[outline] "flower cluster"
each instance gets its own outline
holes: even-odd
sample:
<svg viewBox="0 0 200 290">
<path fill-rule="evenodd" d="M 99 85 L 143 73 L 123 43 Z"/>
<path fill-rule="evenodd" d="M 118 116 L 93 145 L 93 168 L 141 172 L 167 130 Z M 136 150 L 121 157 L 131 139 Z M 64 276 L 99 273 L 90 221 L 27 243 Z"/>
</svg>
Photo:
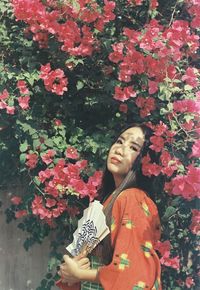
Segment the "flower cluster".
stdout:
<svg viewBox="0 0 200 290">
<path fill-rule="evenodd" d="M 137 106 L 140 110 L 140 114 L 141 118 L 144 118 L 150 115 L 152 111 L 156 109 L 155 103 L 155 99 L 151 97 L 146 98 L 139 96 L 136 100 L 136 102 L 135 102 Z"/>
<path fill-rule="evenodd" d="M 50 63 L 45 64 L 47 65 L 42 65 L 40 71 L 41 72 L 40 77 L 44 82 L 45 86 L 45 88 L 49 91 L 58 95 L 63 95 L 66 90 L 67 92 L 67 88 L 68 80 L 65 76 L 63 70 L 60 69 L 52 70 L 51 69 Z"/>
<path fill-rule="evenodd" d="M 200 211 L 196 209 L 193 209 L 192 212 L 192 222 L 190 226 L 191 227 L 189 227 L 193 234 L 198 235 L 200 235 Z"/>
<path fill-rule="evenodd" d="M 30 96 L 29 96 L 30 94 L 27 84 L 24 80 L 19 80 L 17 83 L 17 89 L 19 90 L 20 96 L 16 98 L 19 106 L 22 110 L 26 110 L 30 108 L 29 106 Z M 6 109 L 6 113 L 12 115 L 14 115 L 16 110 L 16 108 L 14 105 L 14 98 L 10 96 L 8 90 L 6 89 L 5 88 L 1 94 L 0 92 L 0 109 Z M 13 105 L 10 105 L 11 104 Z"/>
<path fill-rule="evenodd" d="M 95 171 L 93 175 L 87 177 L 88 168 L 86 160 L 79 160 L 79 155 L 76 149 L 69 145 L 65 152 L 65 155 L 68 160 L 61 158 L 56 160 L 56 151 L 52 149 L 48 149 L 45 153 L 40 154 L 41 159 L 39 159 L 39 154 L 30 152 L 26 154 L 26 164 L 31 170 L 35 168 L 40 160 L 47 166 L 46 169 L 39 171 L 38 175 L 36 178 L 40 184 L 40 187 L 43 188 L 43 195 L 36 193 L 35 194 L 31 207 L 33 214 L 38 215 L 40 219 L 44 219 L 48 222 L 52 219 L 59 217 L 62 213 L 66 211 L 72 216 L 78 214 L 79 209 L 75 207 L 71 207 L 68 203 L 70 199 L 68 197 L 72 195 L 77 196 L 77 198 L 89 197 L 91 202 L 97 195 L 97 189 L 100 184 L 102 176 L 102 171 Z M 22 201 L 20 197 L 13 197 L 12 200 L 13 204 L 17 205 L 21 204 Z M 20 214 L 18 210 L 18 215 Z"/>
<path fill-rule="evenodd" d="M 136 93 L 130 85 L 130 87 L 126 87 L 122 89 L 122 88 L 118 86 L 116 87 L 115 88 L 115 92 L 114 99 L 119 100 L 122 102 L 123 102 L 127 100 L 132 97 L 136 97 Z"/>
<path fill-rule="evenodd" d="M 7 90 L 5 88 L 4 90 L 0 95 L 0 109 L 6 109 L 7 114 L 13 115 L 15 112 L 15 107 L 13 106 L 9 106 L 7 102 L 5 102 L 9 100 L 9 94 Z"/>
<path fill-rule="evenodd" d="M 29 106 L 30 97 L 29 95 L 30 93 L 26 83 L 24 80 L 19 80 L 17 83 L 17 88 L 18 88 L 21 95 L 22 96 L 18 97 L 18 102 L 20 107 L 24 110 L 31 108 Z"/>
<path fill-rule="evenodd" d="M 115 52 L 110 53 L 109 59 L 115 63 L 119 63 L 119 77 L 118 75 L 119 81 L 130 82 L 133 75 L 140 74 L 144 74 L 148 77 L 149 83 L 149 91 L 152 93 L 157 91 L 157 83 L 162 81 L 167 77 L 172 78 L 177 74 L 176 69 L 173 63 L 185 57 L 184 56 L 183 48 L 187 50 L 187 54 L 192 55 L 197 52 L 198 46 L 198 41 L 199 37 L 195 34 L 191 32 L 187 21 L 178 20 L 173 23 L 171 27 L 165 28 L 155 20 L 151 20 L 150 22 L 141 33 L 132 29 L 126 28 L 124 30 L 124 34 L 127 38 L 126 41 L 113 45 L 113 51 Z M 195 75 L 194 69 L 189 67 L 185 74 L 183 77 L 185 81 L 194 84 L 194 81 L 190 81 Z M 140 51 L 136 49 L 138 47 L 144 51 Z M 190 47 L 187 46 L 189 42 Z"/>
<path fill-rule="evenodd" d="M 55 36 L 60 43 L 62 43 L 61 50 L 65 51 L 71 55 L 80 56 L 90 56 L 95 48 L 95 40 L 94 33 L 95 29 L 102 32 L 106 23 L 115 19 L 115 15 L 113 11 L 115 7 L 115 2 L 111 1 L 105 0 L 102 8 L 96 1 L 84 1 L 80 0 L 76 1 L 76 5 L 74 6 L 73 2 L 65 1 L 61 4 L 56 3 L 56 1 L 47 1 L 43 2 L 38 0 L 31 1 L 31 6 L 29 0 L 12 0 L 12 3 L 15 15 L 18 20 L 22 20 L 29 25 L 29 30 L 33 35 L 33 39 L 39 43 L 40 48 L 48 48 L 48 36 L 51 35 Z M 79 21 L 80 25 L 77 24 Z"/>
<path fill-rule="evenodd" d="M 173 178 L 170 183 L 167 187 L 171 189 L 170 192 L 175 195 L 180 195 L 185 198 L 185 199 L 190 200 L 197 197 L 198 198 L 200 197 L 199 192 L 200 194 L 200 168 L 198 167 L 194 167 L 193 165 L 189 165 L 187 174 L 183 175 L 175 175 L 177 176 Z"/>
<path fill-rule="evenodd" d="M 161 258 L 160 260 L 161 264 L 166 266 L 169 267 L 173 268 L 177 270 L 179 270 L 180 266 L 180 260 L 179 256 L 178 256 L 171 258 L 170 256 L 170 252 L 171 246 L 170 241 L 166 241 L 162 242 L 158 241 L 156 244 L 155 249 L 161 254 Z"/>
</svg>

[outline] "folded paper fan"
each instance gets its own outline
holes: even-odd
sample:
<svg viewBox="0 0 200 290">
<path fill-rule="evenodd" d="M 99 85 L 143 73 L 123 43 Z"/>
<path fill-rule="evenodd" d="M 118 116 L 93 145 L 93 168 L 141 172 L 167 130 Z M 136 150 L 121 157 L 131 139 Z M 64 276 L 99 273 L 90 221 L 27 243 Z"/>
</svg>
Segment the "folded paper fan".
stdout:
<svg viewBox="0 0 200 290">
<path fill-rule="evenodd" d="M 66 248 L 69 253 L 73 256 L 77 256 L 78 255 L 84 251 L 86 251 L 87 254 L 91 252 L 97 245 L 100 241 L 104 239 L 109 233 L 110 232 L 108 226 L 106 225 L 106 221 L 105 216 L 103 212 L 103 205 L 98 201 L 94 201 L 90 203 L 88 208 L 84 210 L 83 215 L 83 216 L 78 222 L 78 226 L 76 231 L 74 232 L 73 237 L 73 242 L 69 245 Z"/>
</svg>

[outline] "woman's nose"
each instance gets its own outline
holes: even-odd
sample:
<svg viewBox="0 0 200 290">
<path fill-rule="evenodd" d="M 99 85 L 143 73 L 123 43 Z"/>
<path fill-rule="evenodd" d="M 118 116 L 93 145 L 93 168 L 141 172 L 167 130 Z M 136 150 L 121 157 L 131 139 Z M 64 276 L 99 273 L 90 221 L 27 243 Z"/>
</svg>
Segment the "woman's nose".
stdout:
<svg viewBox="0 0 200 290">
<path fill-rule="evenodd" d="M 115 153 L 122 156 L 123 154 L 123 147 L 122 146 L 118 146 L 115 151 Z"/>
</svg>

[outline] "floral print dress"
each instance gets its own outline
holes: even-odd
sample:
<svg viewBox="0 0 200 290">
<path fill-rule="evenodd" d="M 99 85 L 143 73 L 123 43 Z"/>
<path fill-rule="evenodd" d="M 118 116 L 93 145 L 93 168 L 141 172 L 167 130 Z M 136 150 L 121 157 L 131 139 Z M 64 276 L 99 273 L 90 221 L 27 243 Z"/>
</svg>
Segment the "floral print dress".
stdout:
<svg viewBox="0 0 200 290">
<path fill-rule="evenodd" d="M 111 237 L 111 240 L 114 251 L 112 262 L 108 265 L 99 268 L 99 277 L 100 283 L 104 290 L 140 290 L 145 289 L 158 290 L 162 290 L 160 278 L 161 276 L 161 271 L 159 259 L 154 249 L 155 242 L 160 238 L 160 222 L 158 212 L 156 206 L 151 199 L 147 196 L 145 192 L 136 188 L 132 188 L 123 191 L 117 198 L 114 204 L 112 212 Z M 68 290 L 80 289 L 80 285 L 78 283 L 72 287 L 63 284 L 63 289 Z M 105 204 L 110 200 L 108 199 Z"/>
</svg>

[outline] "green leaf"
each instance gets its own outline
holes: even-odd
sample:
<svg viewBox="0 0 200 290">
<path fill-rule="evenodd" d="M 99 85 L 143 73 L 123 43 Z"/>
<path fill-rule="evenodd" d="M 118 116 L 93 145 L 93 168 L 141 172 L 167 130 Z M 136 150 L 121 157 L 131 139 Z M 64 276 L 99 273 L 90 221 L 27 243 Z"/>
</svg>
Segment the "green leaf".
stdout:
<svg viewBox="0 0 200 290">
<path fill-rule="evenodd" d="M 28 144 L 26 140 L 23 144 L 22 142 L 19 147 L 21 153 L 22 152 L 26 152 L 28 148 Z"/>
<path fill-rule="evenodd" d="M 21 164 L 25 164 L 26 160 L 26 154 L 22 153 L 24 154 L 20 154 L 20 162 Z"/>
<path fill-rule="evenodd" d="M 79 90 L 83 88 L 84 87 L 84 83 L 83 82 L 79 80 L 76 85 L 77 90 Z"/>
<path fill-rule="evenodd" d="M 166 210 L 164 215 L 162 219 L 164 220 L 162 221 L 167 221 L 172 215 L 176 213 L 177 210 L 178 209 L 172 206 L 169 206 Z"/>
</svg>

